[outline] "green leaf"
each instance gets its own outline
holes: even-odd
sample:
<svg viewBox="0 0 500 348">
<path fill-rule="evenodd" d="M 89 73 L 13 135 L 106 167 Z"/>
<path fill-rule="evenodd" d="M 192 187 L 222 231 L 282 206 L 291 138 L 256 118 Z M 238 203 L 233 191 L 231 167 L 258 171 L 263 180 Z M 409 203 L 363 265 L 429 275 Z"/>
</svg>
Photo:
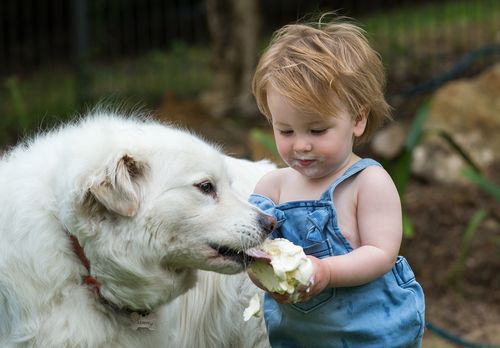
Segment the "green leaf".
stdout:
<svg viewBox="0 0 500 348">
<path fill-rule="evenodd" d="M 419 108 L 411 125 L 405 144 L 405 146 L 401 154 L 394 160 L 384 165 L 390 173 L 395 183 L 397 189 L 401 197 L 403 197 L 405 192 L 408 181 L 411 174 L 411 166 L 413 151 L 420 141 L 423 133 L 423 128 L 429 112 L 430 104 L 430 100 L 428 100 Z"/>
<path fill-rule="evenodd" d="M 414 230 L 413 225 L 410 218 L 406 212 L 403 212 L 402 218 L 403 228 L 403 234 L 405 238 L 412 238 L 414 235 Z"/>
<path fill-rule="evenodd" d="M 481 223 L 488 215 L 488 211 L 484 209 L 478 209 L 473 215 L 470 219 L 465 230 L 458 257 L 449 275 L 449 280 L 456 282 L 462 281 L 461 280 L 465 266 L 465 262 L 470 249 L 471 242 L 478 228 Z"/>
<path fill-rule="evenodd" d="M 493 182 L 488 180 L 482 175 L 478 172 L 471 168 L 467 168 L 463 170 L 462 174 L 472 182 L 477 185 L 497 200 L 500 200 L 500 186 Z"/>
<path fill-rule="evenodd" d="M 424 125 L 429 113 L 430 105 L 430 100 L 428 100 L 418 109 L 414 119 L 410 127 L 407 139 L 405 143 L 405 148 L 410 151 L 411 151 L 417 146 L 421 139 Z"/>
<path fill-rule="evenodd" d="M 387 168 L 391 174 L 399 194 L 403 198 L 411 172 L 411 165 L 412 155 L 411 151 L 404 150 L 398 157 L 396 161 L 391 162 L 386 165 Z"/>
<path fill-rule="evenodd" d="M 465 149 L 462 148 L 454 139 L 450 134 L 443 130 L 437 130 L 437 134 L 449 144 L 462 158 L 462 159 L 476 171 L 480 173 L 481 171 L 480 167 L 476 164 L 474 160 L 469 156 Z"/>
<path fill-rule="evenodd" d="M 17 124 L 19 124 L 20 130 L 25 131 L 27 130 L 30 124 L 24 101 L 21 95 L 20 87 L 18 79 L 15 77 L 11 77 L 5 80 L 5 86 L 9 94 L 11 104 L 13 108 L 15 117 L 17 118 Z"/>
<path fill-rule="evenodd" d="M 257 128 L 252 128 L 250 131 L 250 137 L 255 141 L 261 144 L 267 149 L 273 153 L 274 155 L 279 156 L 279 154 L 273 137 L 267 134 L 261 130 Z"/>
</svg>

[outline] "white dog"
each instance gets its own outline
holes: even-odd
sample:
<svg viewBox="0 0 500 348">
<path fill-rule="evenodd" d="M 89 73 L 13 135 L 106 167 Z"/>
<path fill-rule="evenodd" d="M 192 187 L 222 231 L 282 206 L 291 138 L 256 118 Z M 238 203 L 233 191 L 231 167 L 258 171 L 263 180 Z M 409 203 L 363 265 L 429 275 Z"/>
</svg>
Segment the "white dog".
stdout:
<svg viewBox="0 0 500 348">
<path fill-rule="evenodd" d="M 246 198 L 261 175 L 274 167 L 268 163 L 254 163 L 225 156 L 214 147 L 187 132 L 150 121 L 122 117 L 102 111 L 39 137 L 8 152 L 0 163 L 0 347 L 250 347 L 268 345 L 261 319 L 243 323 L 242 313 L 250 297 L 258 290 L 249 283 L 245 274 L 228 276 L 242 271 L 247 261 L 243 251 L 262 242 L 274 226 L 274 220 L 246 202 Z"/>
</svg>

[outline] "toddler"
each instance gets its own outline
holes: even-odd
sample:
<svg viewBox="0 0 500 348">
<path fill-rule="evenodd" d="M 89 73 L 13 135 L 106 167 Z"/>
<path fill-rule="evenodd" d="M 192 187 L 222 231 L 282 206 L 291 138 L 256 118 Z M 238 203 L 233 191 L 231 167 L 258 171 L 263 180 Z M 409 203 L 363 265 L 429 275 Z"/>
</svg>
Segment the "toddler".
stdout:
<svg viewBox="0 0 500 348">
<path fill-rule="evenodd" d="M 424 295 L 407 261 L 398 254 L 402 238 L 402 216 L 399 195 L 389 174 L 375 160 L 359 157 L 353 151 L 354 146 L 367 140 L 389 115 L 390 108 L 384 98 L 383 92 L 385 77 L 379 56 L 370 46 L 361 29 L 348 21 L 338 19 L 328 23 L 287 25 L 275 33 L 270 45 L 261 58 L 254 76 L 252 87 L 259 109 L 271 122 L 279 154 L 287 166 L 269 173 L 259 181 L 249 201 L 276 218 L 279 224 L 272 237 L 285 238 L 302 247 L 313 263 L 314 273 L 309 287 L 300 290 L 299 301 L 293 301 L 285 295 L 266 293 L 264 304 L 265 319 L 272 347 L 420 347 L 424 328 Z"/>
</svg>

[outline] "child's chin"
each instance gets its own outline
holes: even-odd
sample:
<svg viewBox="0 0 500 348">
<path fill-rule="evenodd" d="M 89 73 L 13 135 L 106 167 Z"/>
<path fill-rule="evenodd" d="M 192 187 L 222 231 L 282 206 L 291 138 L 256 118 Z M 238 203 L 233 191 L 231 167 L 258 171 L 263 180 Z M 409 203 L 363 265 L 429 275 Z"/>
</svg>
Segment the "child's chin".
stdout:
<svg viewBox="0 0 500 348">
<path fill-rule="evenodd" d="M 318 168 L 315 166 L 301 167 L 303 166 L 294 166 L 293 169 L 294 169 L 304 176 L 311 179 L 318 179 L 322 178 L 327 175 L 326 174 Z"/>
</svg>

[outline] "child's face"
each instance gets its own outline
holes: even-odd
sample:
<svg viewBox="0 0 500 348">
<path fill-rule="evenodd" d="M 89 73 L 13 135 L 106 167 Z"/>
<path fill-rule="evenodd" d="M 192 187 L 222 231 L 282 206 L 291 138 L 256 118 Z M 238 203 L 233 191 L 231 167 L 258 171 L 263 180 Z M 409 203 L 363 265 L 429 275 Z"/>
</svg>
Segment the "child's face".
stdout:
<svg viewBox="0 0 500 348">
<path fill-rule="evenodd" d="M 306 113 L 294 107 L 287 98 L 270 88 L 267 95 L 268 104 L 271 114 L 274 134 L 278 150 L 280 155 L 287 165 L 304 175 L 312 179 L 319 179 L 334 173 L 345 165 L 352 153 L 354 137 L 362 134 L 365 128 L 366 122 L 365 117 L 356 122 L 339 99 L 339 114 L 324 118 L 319 115 Z"/>
</svg>

